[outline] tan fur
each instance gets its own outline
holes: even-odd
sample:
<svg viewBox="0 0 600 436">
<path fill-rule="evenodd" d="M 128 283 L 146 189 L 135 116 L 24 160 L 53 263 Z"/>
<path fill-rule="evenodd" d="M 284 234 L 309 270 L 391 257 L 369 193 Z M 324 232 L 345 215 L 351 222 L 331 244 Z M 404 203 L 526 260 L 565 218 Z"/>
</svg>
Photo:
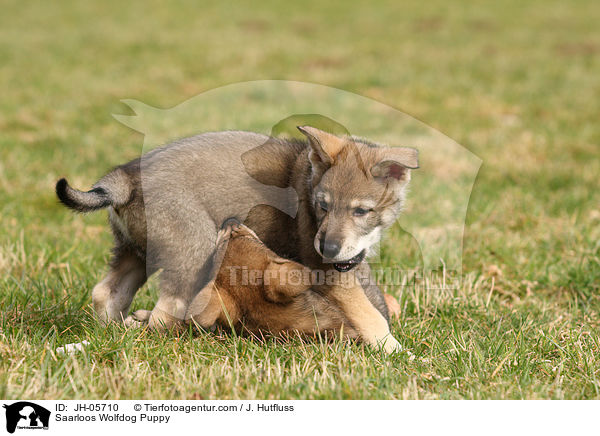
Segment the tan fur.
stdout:
<svg viewBox="0 0 600 436">
<path fill-rule="evenodd" d="M 349 280 L 349 284 L 343 284 L 331 287 L 327 293 L 339 306 L 352 325 L 357 331 L 362 339 L 367 343 L 374 346 L 381 346 L 386 352 L 390 353 L 403 350 L 401 346 L 395 338 L 391 335 L 388 322 L 377 309 L 375 309 L 366 296 L 361 286 L 357 284 L 353 277 Z"/>
<path fill-rule="evenodd" d="M 254 333 L 269 332 L 275 334 L 287 332 L 297 332 L 308 334 L 330 331 L 338 332 L 343 329 L 347 337 L 356 337 L 356 333 L 337 306 L 327 299 L 310 290 L 311 278 L 310 270 L 296 262 L 281 258 L 267 248 L 249 228 L 238 223 L 230 223 L 219 234 L 216 256 L 220 258 L 220 267 L 215 277 L 193 301 L 188 312 L 187 319 L 204 328 L 209 328 L 215 323 L 220 326 L 246 330 Z M 242 267 L 249 271 L 260 272 L 262 276 L 260 283 L 244 283 L 242 275 Z"/>
</svg>

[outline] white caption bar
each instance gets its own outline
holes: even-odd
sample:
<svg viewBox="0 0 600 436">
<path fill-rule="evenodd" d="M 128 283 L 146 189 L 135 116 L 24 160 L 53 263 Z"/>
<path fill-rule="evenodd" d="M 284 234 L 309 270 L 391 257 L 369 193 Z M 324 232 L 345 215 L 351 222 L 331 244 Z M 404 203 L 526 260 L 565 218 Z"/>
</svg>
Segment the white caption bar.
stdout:
<svg viewBox="0 0 600 436">
<path fill-rule="evenodd" d="M 597 401 L 575 402 L 461 401 L 224 401 L 159 401 L 149 400 L 95 401 L 78 400 L 60 401 L 6 400 L 0 402 L 5 406 L 0 421 L 0 435 L 5 430 L 16 435 L 40 434 L 32 430 L 44 430 L 42 435 L 103 435 L 131 433 L 149 435 L 164 435 L 192 433 L 204 434 L 208 431 L 218 431 L 233 435 L 306 434 L 362 434 L 370 436 L 386 432 L 420 434 L 504 435 L 509 434 L 580 434 L 597 428 L 594 421 L 599 405 Z"/>
</svg>

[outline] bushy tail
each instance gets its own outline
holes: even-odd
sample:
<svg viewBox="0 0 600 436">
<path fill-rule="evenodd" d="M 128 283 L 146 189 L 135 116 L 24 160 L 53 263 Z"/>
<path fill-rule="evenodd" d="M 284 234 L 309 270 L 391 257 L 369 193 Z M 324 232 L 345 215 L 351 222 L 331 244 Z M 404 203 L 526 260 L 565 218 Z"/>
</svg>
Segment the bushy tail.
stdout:
<svg viewBox="0 0 600 436">
<path fill-rule="evenodd" d="M 128 202 L 131 196 L 132 192 L 128 178 L 121 170 L 117 169 L 101 179 L 87 192 L 82 191 L 72 188 L 64 178 L 60 179 L 56 185 L 56 193 L 58 198 L 62 204 L 69 208 L 79 212 L 90 212 L 110 206 L 119 206 Z"/>
</svg>

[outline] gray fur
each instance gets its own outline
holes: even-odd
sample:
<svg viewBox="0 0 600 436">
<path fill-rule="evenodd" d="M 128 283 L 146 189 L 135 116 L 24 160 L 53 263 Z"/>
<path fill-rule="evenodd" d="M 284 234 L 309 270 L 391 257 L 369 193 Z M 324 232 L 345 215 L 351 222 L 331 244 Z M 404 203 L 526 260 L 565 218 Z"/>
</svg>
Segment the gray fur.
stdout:
<svg viewBox="0 0 600 436">
<path fill-rule="evenodd" d="M 248 225 L 278 255 L 299 261 L 312 268 L 330 268 L 312 247 L 314 239 L 319 231 L 315 214 L 308 143 L 282 140 L 251 132 L 232 131 L 207 133 L 177 141 L 149 152 L 140 158 L 117 168 L 98 181 L 90 192 L 77 191 L 61 180 L 57 185 L 57 193 L 63 204 L 82 213 L 108 206 L 111 225 L 115 238 L 115 254 L 108 277 L 96 286 L 93 295 L 94 305 L 101 319 L 121 320 L 125 318 L 131 301 L 137 290 L 153 272 L 161 269 L 161 294 L 150 318 L 150 326 L 167 326 L 184 319 L 188 306 L 195 295 L 209 280 L 207 271 L 219 227 L 227 218 L 234 217 Z M 375 286 L 367 286 L 365 290 L 370 300 L 387 319 L 388 315 L 381 291 Z M 385 224 L 399 213 L 401 207 L 394 205 Z M 379 159 L 374 150 L 368 159 Z M 397 196 L 404 195 L 401 188 Z M 363 144 L 364 148 L 374 148 Z"/>
</svg>

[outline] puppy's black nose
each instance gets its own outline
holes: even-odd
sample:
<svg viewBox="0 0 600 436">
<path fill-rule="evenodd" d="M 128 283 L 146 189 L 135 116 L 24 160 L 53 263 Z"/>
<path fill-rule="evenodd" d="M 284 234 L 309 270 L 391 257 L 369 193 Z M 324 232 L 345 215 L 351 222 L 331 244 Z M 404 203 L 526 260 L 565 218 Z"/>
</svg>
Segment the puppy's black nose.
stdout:
<svg viewBox="0 0 600 436">
<path fill-rule="evenodd" d="M 335 257 L 339 253 L 341 248 L 341 244 L 337 241 L 330 240 L 326 240 L 322 239 L 320 243 L 320 247 L 323 257 L 331 259 Z"/>
</svg>

